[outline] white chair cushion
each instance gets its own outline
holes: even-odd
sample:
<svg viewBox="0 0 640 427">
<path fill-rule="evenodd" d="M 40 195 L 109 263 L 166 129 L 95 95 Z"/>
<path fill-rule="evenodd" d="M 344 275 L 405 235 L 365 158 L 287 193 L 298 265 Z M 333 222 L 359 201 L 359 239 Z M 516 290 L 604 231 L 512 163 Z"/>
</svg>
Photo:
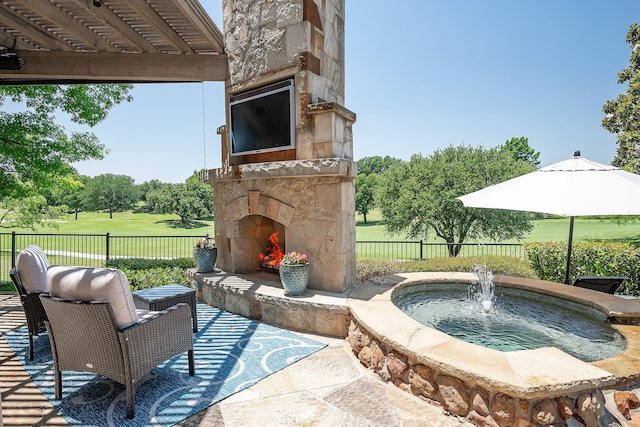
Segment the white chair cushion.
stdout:
<svg viewBox="0 0 640 427">
<path fill-rule="evenodd" d="M 128 280 L 122 271 L 115 269 L 57 266 L 51 266 L 47 272 L 47 279 L 50 295 L 61 298 L 71 300 L 103 302 L 109 302 L 113 310 L 118 327 L 122 329 L 138 322 L 135 305 L 133 299 Z"/>
<path fill-rule="evenodd" d="M 16 261 L 16 267 L 21 281 L 27 293 L 30 294 L 38 292 L 48 292 L 46 273 L 50 264 L 47 257 L 42 249 L 36 245 L 30 245 L 20 252 Z"/>
</svg>

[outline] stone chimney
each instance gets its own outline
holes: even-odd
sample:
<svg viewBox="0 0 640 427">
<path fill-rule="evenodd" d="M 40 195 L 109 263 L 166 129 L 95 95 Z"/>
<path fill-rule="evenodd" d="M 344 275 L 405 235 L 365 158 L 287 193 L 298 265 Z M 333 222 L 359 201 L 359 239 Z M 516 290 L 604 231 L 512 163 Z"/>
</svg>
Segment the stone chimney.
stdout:
<svg viewBox="0 0 640 427">
<path fill-rule="evenodd" d="M 259 268 L 258 256 L 268 247 L 270 234 L 276 232 L 285 251 L 307 252 L 311 265 L 309 288 L 340 293 L 355 284 L 355 216 L 354 183 L 356 171 L 353 155 L 352 125 L 356 115 L 344 107 L 344 0 L 223 0 L 223 23 L 226 53 L 229 59 L 230 78 L 226 83 L 227 121 L 218 129 L 222 142 L 222 168 L 202 172 L 201 179 L 214 184 L 215 233 L 218 246 L 218 267 L 228 272 L 250 274 Z M 295 131 L 295 146 L 266 152 L 232 155 L 230 141 L 229 100 L 233 95 L 292 78 L 294 87 Z"/>
</svg>

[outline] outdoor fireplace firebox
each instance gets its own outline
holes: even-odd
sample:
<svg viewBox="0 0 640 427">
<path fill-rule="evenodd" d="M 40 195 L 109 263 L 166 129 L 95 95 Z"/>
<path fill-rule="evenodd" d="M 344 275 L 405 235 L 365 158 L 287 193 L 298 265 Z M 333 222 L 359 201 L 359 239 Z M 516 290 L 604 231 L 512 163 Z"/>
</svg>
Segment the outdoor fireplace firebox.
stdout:
<svg viewBox="0 0 640 427">
<path fill-rule="evenodd" d="M 275 232 L 270 235 L 269 240 L 270 244 L 263 253 L 259 255 L 258 260 L 262 269 L 275 271 L 279 270 L 280 264 L 285 253 L 284 252 L 278 238 L 278 232 Z"/>
<path fill-rule="evenodd" d="M 218 247 L 217 267 L 231 273 L 251 274 L 264 267 L 270 238 L 275 235 L 282 252 L 298 251 L 307 254 L 310 262 L 309 288 L 337 292 L 341 292 L 355 284 L 355 207 L 354 182 L 356 171 L 353 155 L 352 127 L 356 115 L 343 107 L 344 101 L 344 0 L 292 2 L 259 2 L 255 0 L 223 0 L 225 45 L 229 66 L 229 79 L 226 84 L 227 114 L 226 124 L 218 128 L 222 143 L 222 168 L 202 171 L 200 180 L 214 183 L 215 234 Z M 231 28 L 243 32 L 243 37 L 237 38 Z M 265 33 L 269 33 L 269 43 L 262 43 Z"/>
</svg>

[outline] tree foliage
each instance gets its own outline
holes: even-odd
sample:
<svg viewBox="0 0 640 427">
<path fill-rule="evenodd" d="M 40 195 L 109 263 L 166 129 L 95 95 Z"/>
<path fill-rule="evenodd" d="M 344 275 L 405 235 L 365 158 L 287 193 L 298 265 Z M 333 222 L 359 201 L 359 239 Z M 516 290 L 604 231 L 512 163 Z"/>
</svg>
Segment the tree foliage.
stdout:
<svg viewBox="0 0 640 427">
<path fill-rule="evenodd" d="M 46 194 L 47 202 L 47 206 L 66 206 L 67 213 L 73 213 L 76 220 L 78 219 L 78 214 L 83 210 L 83 193 L 86 182 L 91 178 L 86 176 L 82 176 L 76 173 L 63 178 L 63 185 L 59 185 Z"/>
<path fill-rule="evenodd" d="M 164 184 L 160 180 L 156 179 L 149 180 L 151 181 L 146 181 L 139 186 L 140 199 L 143 203 L 147 201 L 147 194 L 152 191 L 160 189 Z"/>
<path fill-rule="evenodd" d="M 615 99 L 607 101 L 603 107 L 604 117 L 601 125 L 608 131 L 616 135 L 617 148 L 615 157 L 611 163 L 616 166 L 622 167 L 636 173 L 640 173 L 640 120 L 637 120 L 640 116 L 640 27 L 637 22 L 630 26 L 625 40 L 631 46 L 631 53 L 628 67 L 624 68 L 618 75 L 618 83 L 628 85 L 625 93 L 621 94 Z"/>
<path fill-rule="evenodd" d="M 540 153 L 535 151 L 530 145 L 529 147 L 528 138 L 524 137 L 514 137 L 504 143 L 500 148 L 505 151 L 509 152 L 516 161 L 523 161 L 537 168 L 541 165 L 539 159 Z"/>
<path fill-rule="evenodd" d="M 23 197 L 19 199 L 8 197 L 3 198 L 0 202 L 0 227 L 7 228 L 30 228 L 34 229 L 36 223 L 40 224 L 42 223 L 48 226 L 54 226 L 54 220 L 66 211 L 67 206 L 49 206 L 44 196 L 37 194 L 33 194 L 35 195 Z"/>
<path fill-rule="evenodd" d="M 414 154 L 409 161 L 392 167 L 381 177 L 377 202 L 384 219 L 386 231 L 392 234 L 404 233 L 410 238 L 426 239 L 431 231 L 448 243 L 450 256 L 455 256 L 459 253 L 462 243 L 471 238 L 497 240 L 520 238 L 533 227 L 531 214 L 527 213 L 499 210 L 465 208 L 456 198 L 531 171 L 534 167 L 524 162 L 514 160 L 510 153 L 497 148 L 487 150 L 481 147 L 450 146 L 445 149 L 436 151 L 429 158 Z"/>
<path fill-rule="evenodd" d="M 363 215 L 363 219 L 365 224 L 367 223 L 367 214 L 372 210 L 375 205 L 375 194 L 378 182 L 378 174 L 373 173 L 371 174 L 357 174 L 355 182 L 355 207 L 357 212 Z"/>
<path fill-rule="evenodd" d="M 381 174 L 394 165 L 402 163 L 402 160 L 388 156 L 383 157 L 379 156 L 372 156 L 368 157 L 364 157 L 356 161 L 358 175 L 363 174 L 367 175 L 372 174 Z"/>
<path fill-rule="evenodd" d="M 181 223 L 187 224 L 195 220 L 210 217 L 213 213 L 213 189 L 211 184 L 199 182 L 197 171 L 195 174 L 188 178 L 184 184 L 163 184 L 158 188 L 149 191 L 146 196 L 147 203 L 152 210 L 156 213 L 172 213 L 178 215 Z"/>
<path fill-rule="evenodd" d="M 105 174 L 88 179 L 82 192 L 83 200 L 83 206 L 87 211 L 106 210 L 109 212 L 109 217 L 112 218 L 114 212 L 127 210 L 133 208 L 139 199 L 137 187 L 134 184 L 133 178 L 125 175 Z"/>
<path fill-rule="evenodd" d="M 359 159 L 356 163 L 358 172 L 355 182 L 355 199 L 356 211 L 363 216 L 364 222 L 367 223 L 367 214 L 375 208 L 375 194 L 378 177 L 391 167 L 398 164 L 402 163 L 402 160 L 388 156 L 383 157 L 379 156 L 372 156 Z"/>
<path fill-rule="evenodd" d="M 61 86 L 0 86 L 0 106 L 12 101 L 24 107 L 24 111 L 12 112 L 0 111 L 0 205 L 16 205 L 15 201 L 34 197 L 45 194 L 52 189 L 70 183 L 66 178 L 75 173 L 71 163 L 91 159 L 102 159 L 107 152 L 106 147 L 98 141 L 97 137 L 91 132 L 74 132 L 67 134 L 63 126 L 56 123 L 55 112 L 60 111 L 68 113 L 72 121 L 81 125 L 93 126 L 106 118 L 111 108 L 120 103 L 132 99 L 129 93 L 131 85 L 83 85 Z M 28 217 L 35 221 L 39 218 L 33 211 L 25 211 L 25 218 L 18 223 L 33 227 L 34 221 L 29 225 Z M 19 211 L 13 214 L 20 215 Z"/>
</svg>

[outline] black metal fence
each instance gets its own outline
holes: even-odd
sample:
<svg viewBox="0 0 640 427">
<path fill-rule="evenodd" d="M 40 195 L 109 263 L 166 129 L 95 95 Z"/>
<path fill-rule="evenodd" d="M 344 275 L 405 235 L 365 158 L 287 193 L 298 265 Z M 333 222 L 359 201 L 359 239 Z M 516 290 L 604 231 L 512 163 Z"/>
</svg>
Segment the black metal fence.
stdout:
<svg viewBox="0 0 640 427">
<path fill-rule="evenodd" d="M 47 256 L 52 264 L 57 264 L 98 267 L 104 267 L 107 260 L 111 259 L 122 258 L 175 259 L 180 258 L 189 258 L 193 256 L 193 246 L 199 236 L 116 236 L 109 234 L 40 234 L 0 233 L 0 283 L 5 283 L 9 281 L 9 270 L 14 266 L 17 256 L 22 249 L 31 244 L 35 244 L 46 250 Z"/>
<path fill-rule="evenodd" d="M 123 258 L 174 259 L 192 257 L 192 248 L 198 236 L 116 236 L 109 234 L 27 234 L 15 233 L 0 233 L 0 283 L 9 282 L 9 272 L 21 250 L 31 244 L 36 244 L 45 249 L 50 262 L 54 264 L 100 267 L 104 267 L 108 259 Z M 358 258 L 379 258 L 405 260 L 422 260 L 432 258 L 449 256 L 449 246 L 443 243 L 426 243 L 422 241 L 358 241 L 356 245 Z M 520 257 L 524 257 L 524 248 L 519 244 L 473 244 L 462 243 L 459 256 L 463 257 L 480 256 L 493 254 Z"/>
<path fill-rule="evenodd" d="M 358 241 L 356 244 L 358 258 L 378 258 L 408 260 L 422 260 L 441 257 L 448 257 L 450 252 L 450 245 L 443 243 L 426 243 L 422 241 Z M 524 257 L 524 249 L 522 245 L 518 244 L 510 244 L 496 243 L 488 244 L 466 243 L 461 243 L 458 256 L 463 257 L 472 257 L 488 255 L 494 255 Z"/>
</svg>

